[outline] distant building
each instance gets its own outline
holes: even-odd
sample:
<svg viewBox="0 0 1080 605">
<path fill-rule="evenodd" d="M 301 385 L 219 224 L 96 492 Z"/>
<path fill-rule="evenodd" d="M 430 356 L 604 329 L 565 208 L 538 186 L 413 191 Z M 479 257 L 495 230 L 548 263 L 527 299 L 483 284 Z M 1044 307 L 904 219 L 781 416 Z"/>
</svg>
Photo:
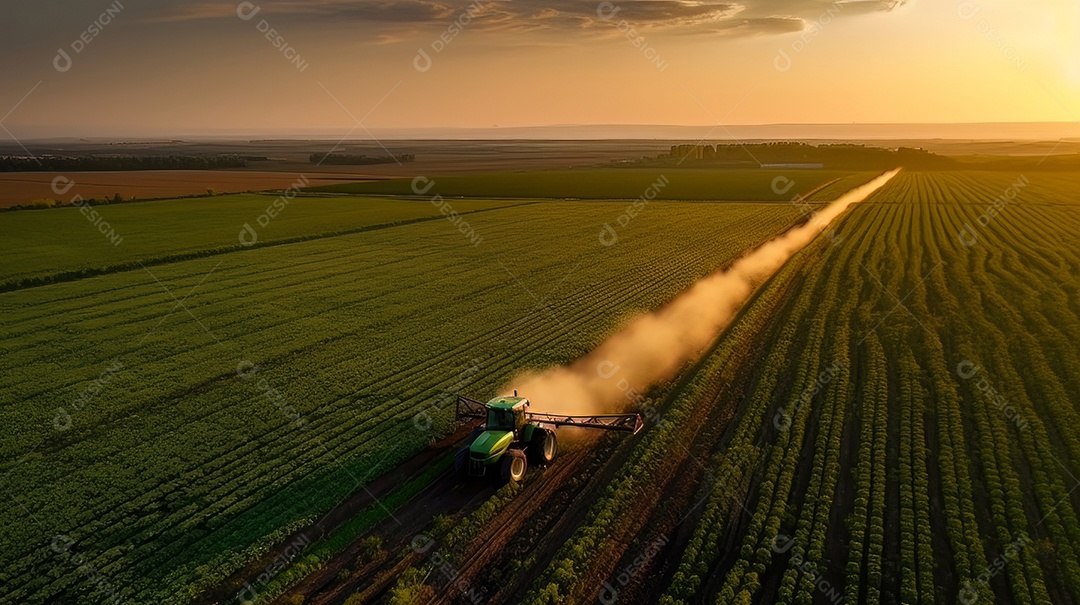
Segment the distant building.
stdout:
<svg viewBox="0 0 1080 605">
<path fill-rule="evenodd" d="M 707 145 L 694 145 L 685 144 L 681 145 L 675 145 L 671 146 L 671 156 L 681 159 L 695 159 L 699 160 L 706 158 L 706 148 L 711 150 L 708 157 L 715 156 L 716 151 L 714 147 Z"/>
</svg>

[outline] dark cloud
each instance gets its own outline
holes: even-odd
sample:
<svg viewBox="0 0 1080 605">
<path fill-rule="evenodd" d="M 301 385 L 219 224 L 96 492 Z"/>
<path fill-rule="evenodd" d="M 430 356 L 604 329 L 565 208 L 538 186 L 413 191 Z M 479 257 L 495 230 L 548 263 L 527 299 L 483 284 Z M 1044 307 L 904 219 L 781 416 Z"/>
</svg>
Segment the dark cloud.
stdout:
<svg viewBox="0 0 1080 605">
<path fill-rule="evenodd" d="M 415 27 L 436 23 L 467 22 L 470 27 L 492 31 L 578 31 L 608 22 L 625 20 L 638 30 L 696 34 L 751 35 L 799 31 L 827 14 L 829 18 L 892 10 L 907 0 L 745 0 L 741 2 L 716 0 L 627 0 L 604 2 L 585 0 L 265 0 L 257 3 L 264 15 L 301 20 L 366 23 L 382 29 L 381 35 L 392 36 L 392 25 Z M 157 16 L 163 21 L 236 18 L 237 3 L 205 0 L 167 8 Z"/>
<path fill-rule="evenodd" d="M 727 19 L 712 25 L 710 32 L 728 35 L 749 35 L 790 33 L 802 31 L 806 26 L 806 21 L 798 17 L 761 17 L 757 18 L 739 18 Z"/>
</svg>

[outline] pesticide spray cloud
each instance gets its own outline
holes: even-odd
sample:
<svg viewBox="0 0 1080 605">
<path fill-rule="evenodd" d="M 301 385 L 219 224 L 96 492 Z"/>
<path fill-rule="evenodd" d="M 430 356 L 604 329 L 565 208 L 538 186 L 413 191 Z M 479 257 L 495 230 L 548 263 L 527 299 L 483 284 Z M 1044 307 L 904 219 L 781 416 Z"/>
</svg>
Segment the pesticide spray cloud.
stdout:
<svg viewBox="0 0 1080 605">
<path fill-rule="evenodd" d="M 624 411 L 632 403 L 635 395 L 660 382 L 671 379 L 686 362 L 698 358 L 703 350 L 715 341 L 756 287 L 773 275 L 791 256 L 810 242 L 851 205 L 864 200 L 887 183 L 900 169 L 895 169 L 879 176 L 869 182 L 846 193 L 802 224 L 769 241 L 740 258 L 728 268 L 703 278 L 662 308 L 635 319 L 588 354 L 568 365 L 518 375 L 503 392 L 508 395 L 514 388 L 535 405 L 536 409 L 553 413 L 584 414 Z"/>
</svg>

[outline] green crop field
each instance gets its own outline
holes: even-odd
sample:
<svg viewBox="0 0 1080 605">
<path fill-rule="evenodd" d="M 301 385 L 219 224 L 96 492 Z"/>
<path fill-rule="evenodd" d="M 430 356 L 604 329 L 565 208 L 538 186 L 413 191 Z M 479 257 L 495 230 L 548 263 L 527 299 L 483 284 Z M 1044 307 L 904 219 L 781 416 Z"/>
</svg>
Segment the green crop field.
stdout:
<svg viewBox="0 0 1080 605">
<path fill-rule="evenodd" d="M 439 212 L 431 203 L 299 198 L 270 225 L 274 238 L 319 238 L 248 249 L 234 246 L 241 222 L 251 221 L 271 197 L 227 196 L 202 200 L 101 207 L 125 234 L 124 244 L 114 247 L 73 210 L 24 211 L 0 215 L 4 231 L 24 239 L 4 239 L 7 275 L 35 277 L 58 267 L 104 266 L 102 274 L 2 293 L 1 420 L 14 430 L 0 444 L 4 489 L 16 499 L 4 509 L 0 571 L 5 597 L 16 602 L 105 602 L 112 590 L 128 603 L 187 603 L 297 525 L 311 520 L 447 428 L 449 407 L 435 397 L 443 390 L 487 393 L 519 369 L 566 361 L 588 350 L 632 314 L 661 304 L 689 284 L 794 223 L 800 212 L 789 205 L 656 203 L 619 228 L 619 242 L 605 247 L 598 238 L 604 223 L 618 224 L 627 202 L 521 204 L 464 215 L 483 242 L 477 246 L 445 218 L 393 225 Z M 130 269 L 114 264 L 204 249 L 217 253 Z M 65 234 L 67 244 L 31 242 L 30 231 Z M 77 553 L 106 583 L 91 581 L 70 560 Z M 492 202 L 455 203 L 460 210 L 494 208 Z M 334 236 L 325 233 L 378 224 L 382 227 Z M 50 256 L 45 261 L 29 256 L 27 248 Z"/>
<path fill-rule="evenodd" d="M 636 435 L 567 442 L 561 459 L 496 492 L 447 482 L 451 460 L 436 442 L 453 431 L 452 393 L 488 396 L 520 371 L 567 363 L 586 354 L 643 310 L 655 308 L 803 218 L 804 208 L 778 203 L 657 201 L 637 208 L 629 201 L 452 201 L 478 242 L 428 201 L 361 196 L 298 198 L 266 229 L 262 247 L 236 245 L 238 227 L 273 197 L 238 196 L 115 206 L 133 239 L 115 247 L 59 209 L 0 214 L 0 225 L 67 233 L 80 247 L 58 246 L 55 259 L 18 269 L 2 294 L 1 420 L 13 430 L 0 446 L 4 487 L 13 505 L 4 509 L 0 581 L 10 602 L 240 603 L 240 587 L 256 582 L 261 602 L 354 603 L 464 601 L 476 591 L 491 603 L 578 603 L 613 597 L 659 603 L 1074 603 L 1080 601 L 1080 414 L 1073 394 L 1080 388 L 1080 254 L 1073 235 L 1080 226 L 1080 176 L 1063 172 L 902 172 L 791 258 L 754 293 L 722 336 L 673 379 L 648 389 L 645 430 Z M 321 540 L 264 581 L 255 579 L 296 531 L 317 526 Z M 804 182 L 800 172 L 786 176 L 823 202 L 869 179 L 862 173 Z M 368 489 L 373 500 L 326 528 L 320 519 Z M 94 268 L 39 286 L 58 266 Z M 439 559 L 416 553 L 417 535 L 439 544 Z M 211 219 L 194 220 L 188 204 L 217 205 Z"/>
<path fill-rule="evenodd" d="M 421 192 L 431 183 L 440 194 L 447 197 L 636 199 L 657 183 L 669 182 L 655 187 L 659 199 L 681 200 L 770 201 L 789 201 L 796 193 L 807 192 L 834 179 L 846 177 L 848 186 L 839 191 L 845 191 L 871 177 L 869 173 L 853 173 L 849 171 L 823 170 L 786 171 L 763 169 L 721 169 L 610 168 L 523 172 L 525 171 L 435 177 L 417 182 Z M 312 192 L 412 195 L 416 193 L 412 179 L 392 180 L 313 187 Z M 789 182 L 797 184 L 792 190 L 786 186 Z M 776 178 L 784 179 L 775 185 Z"/>
<path fill-rule="evenodd" d="M 843 219 L 839 244 L 822 237 L 790 261 L 700 365 L 668 399 L 664 426 L 647 434 L 531 588 L 528 603 L 579 602 L 593 597 L 599 584 L 646 551 L 658 532 L 685 538 L 653 574 L 657 588 L 640 593 L 664 603 L 951 603 L 956 602 L 1071 603 L 1080 598 L 1079 523 L 1080 428 L 1075 394 L 1080 388 L 1080 255 L 1074 235 L 1080 227 L 1079 176 L 1059 173 L 1032 175 L 987 173 L 904 173 Z M 681 500 L 671 478 L 695 484 L 693 495 Z M 721 428 L 696 421 L 704 416 L 722 421 Z"/>
<path fill-rule="evenodd" d="M 138 2 L 21 2 L 0 43 L 0 366 L 0 605 L 1080 605 L 1080 119 L 1080 2 L 630 0 L 626 2 L 381 0 Z"/>
<path fill-rule="evenodd" d="M 11 289 L 24 281 L 75 277 L 151 263 L 197 257 L 244 248 L 239 236 L 246 223 L 255 231 L 255 245 L 347 233 L 399 222 L 444 218 L 439 207 L 427 202 L 370 198 L 313 198 L 249 194 L 96 206 L 1 213 L 0 235 L 5 243 L 0 255 L 0 289 Z M 455 200 L 452 208 L 460 213 L 508 206 L 507 202 Z M 86 215 L 92 210 L 98 217 Z"/>
</svg>

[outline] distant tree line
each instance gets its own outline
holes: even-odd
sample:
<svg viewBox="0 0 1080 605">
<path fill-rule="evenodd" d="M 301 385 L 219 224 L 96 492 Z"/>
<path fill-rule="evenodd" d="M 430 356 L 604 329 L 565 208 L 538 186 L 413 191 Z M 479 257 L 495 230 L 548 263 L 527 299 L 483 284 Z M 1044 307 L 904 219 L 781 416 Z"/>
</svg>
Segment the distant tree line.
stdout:
<svg viewBox="0 0 1080 605">
<path fill-rule="evenodd" d="M 765 143 L 702 145 L 672 145 L 668 154 L 653 158 L 646 158 L 643 163 L 666 164 L 683 163 L 737 166 L 757 166 L 761 164 L 796 164 L 819 165 L 828 168 L 867 169 L 880 169 L 899 165 L 911 168 L 952 168 L 958 163 L 954 159 L 932 153 L 924 149 L 901 147 L 893 149 L 855 144 L 832 144 L 814 145 L 798 142 L 772 142 Z"/>
<path fill-rule="evenodd" d="M 78 203 L 74 202 L 66 202 L 50 198 L 38 199 L 26 204 L 13 205 L 5 208 L 0 208 L 0 212 L 14 211 L 19 210 L 35 210 L 53 208 L 71 207 L 79 205 L 87 205 L 91 206 L 128 203 L 135 200 L 135 198 L 125 199 L 118 192 L 111 197 L 103 197 L 102 199 L 92 198 L 85 199 L 79 198 Z"/>
<path fill-rule="evenodd" d="M 46 155 L 37 157 L 19 156 L 0 156 L 0 172 L 25 171 L 126 171 L 149 170 L 202 170 L 236 168 L 247 167 L 247 160 L 237 155 L 209 155 L 187 156 L 175 155 L 161 156 L 101 155 L 71 156 Z"/>
<path fill-rule="evenodd" d="M 27 210 L 40 210 L 54 208 L 124 204 L 168 199 L 169 200 L 212 197 L 218 195 L 214 189 L 208 188 L 205 194 L 176 195 L 154 198 L 137 198 L 133 196 L 125 198 L 119 192 L 110 197 L 106 195 L 99 199 L 94 197 L 86 198 L 78 198 L 67 202 L 50 198 L 37 199 L 25 204 L 19 204 L 0 208 L 0 213 L 12 211 Z"/>
<path fill-rule="evenodd" d="M 309 159 L 310 163 L 315 164 L 348 165 L 361 165 L 380 164 L 402 162 L 409 162 L 415 160 L 415 154 L 385 155 L 374 156 L 332 153 L 312 153 Z"/>
</svg>

